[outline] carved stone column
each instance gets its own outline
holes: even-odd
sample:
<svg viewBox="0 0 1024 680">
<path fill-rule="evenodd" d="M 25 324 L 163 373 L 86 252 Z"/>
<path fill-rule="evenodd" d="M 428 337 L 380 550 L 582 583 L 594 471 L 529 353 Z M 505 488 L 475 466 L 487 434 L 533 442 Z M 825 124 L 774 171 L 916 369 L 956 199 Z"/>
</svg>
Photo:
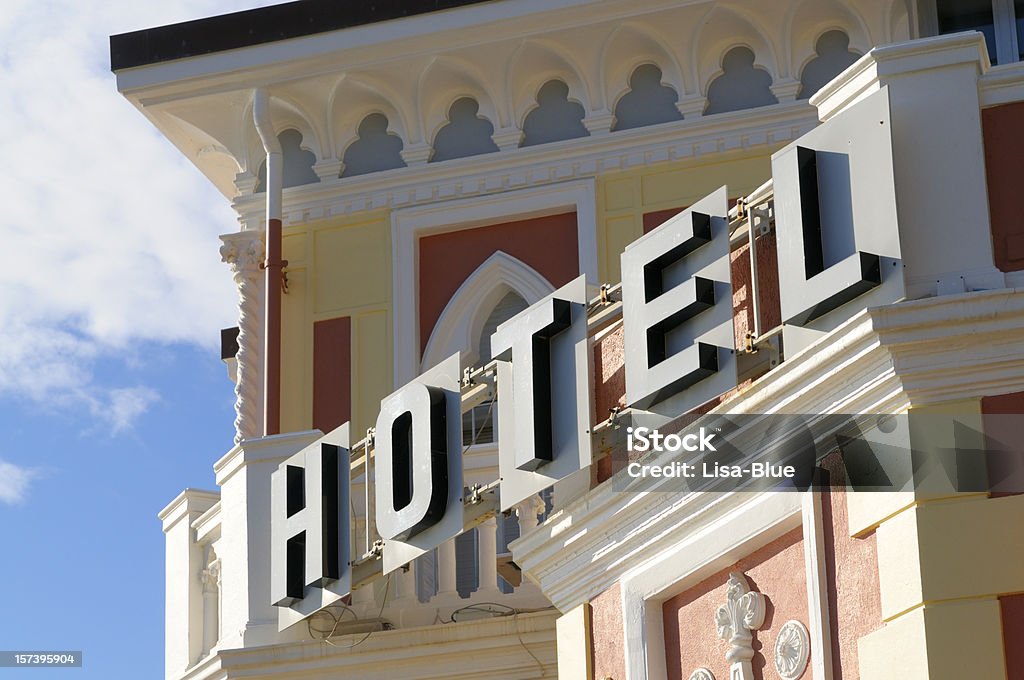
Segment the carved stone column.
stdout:
<svg viewBox="0 0 1024 680">
<path fill-rule="evenodd" d="M 438 561 L 438 594 L 452 596 L 457 592 L 456 551 L 455 540 L 451 539 L 440 544 L 437 549 Z"/>
<path fill-rule="evenodd" d="M 221 571 L 219 559 L 211 546 L 209 553 L 209 561 L 206 569 L 201 572 L 201 578 L 203 586 L 203 608 L 204 612 L 203 629 L 203 652 L 204 656 L 212 650 L 219 640 L 220 636 L 220 605 L 219 607 Z"/>
<path fill-rule="evenodd" d="M 538 493 L 525 499 L 520 503 L 514 506 L 519 520 L 520 531 L 521 535 L 525 535 L 533 531 L 539 524 L 538 518 L 545 508 L 545 502 Z"/>
<path fill-rule="evenodd" d="M 729 680 L 754 680 L 751 661 L 755 653 L 752 646 L 753 632 L 763 625 L 766 612 L 766 604 L 764 595 L 751 591 L 746 579 L 741 573 L 730 573 L 728 582 L 726 603 L 719 607 L 715 616 L 717 631 L 720 638 L 728 640 L 731 646 L 725 657 L 731 663 Z"/>
<path fill-rule="evenodd" d="M 230 267 L 239 295 L 239 328 L 237 361 L 235 439 L 235 443 L 261 436 L 263 432 L 263 408 L 262 351 L 264 280 L 261 267 L 265 256 L 265 232 L 243 231 L 222 236 L 221 257 Z"/>
<path fill-rule="evenodd" d="M 493 593 L 497 591 L 497 557 L 496 544 L 497 524 L 496 519 L 492 517 L 477 527 L 478 543 L 479 583 L 479 591 Z"/>
</svg>

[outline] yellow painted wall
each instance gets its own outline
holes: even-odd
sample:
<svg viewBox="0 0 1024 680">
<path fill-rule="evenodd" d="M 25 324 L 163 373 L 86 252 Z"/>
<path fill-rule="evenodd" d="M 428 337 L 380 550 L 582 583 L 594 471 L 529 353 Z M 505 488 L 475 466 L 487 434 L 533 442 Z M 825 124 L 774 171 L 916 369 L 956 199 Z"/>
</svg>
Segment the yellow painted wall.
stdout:
<svg viewBox="0 0 1024 680">
<path fill-rule="evenodd" d="M 313 323 L 346 315 L 352 318 L 352 422 L 356 439 L 375 422 L 380 400 L 390 392 L 392 367 L 391 316 L 391 257 L 389 216 L 387 211 L 377 211 L 285 228 L 283 248 L 288 267 L 289 292 L 283 298 L 282 379 L 282 432 L 312 428 L 313 358 Z"/>
<path fill-rule="evenodd" d="M 619 256 L 627 245 L 643 235 L 642 217 L 644 213 L 690 205 L 724 185 L 728 186 L 730 198 L 748 194 L 770 178 L 770 150 L 753 155 L 720 154 L 712 157 L 658 164 L 605 174 L 599 177 L 597 183 L 597 216 L 599 271 L 602 282 L 617 283 L 621 278 Z"/>
<path fill-rule="evenodd" d="M 895 678 L 915 677 L 940 678 L 981 677 L 997 679 L 1005 677 L 999 595 L 1024 592 L 1024 575 L 1019 566 L 1024 559 L 1024 495 L 991 498 L 985 493 L 956 493 L 939 485 L 924 484 L 922 488 L 896 494 L 849 493 L 851 536 L 874 530 L 877 536 L 879 581 L 884 627 L 859 640 L 859 657 L 862 677 Z M 980 400 L 972 399 L 910 408 L 910 414 L 951 416 L 975 431 L 981 431 Z M 920 420 L 910 431 L 915 451 L 938 447 L 952 439 L 952 432 L 924 431 L 928 428 L 952 428 L 951 420 Z M 971 444 L 958 441 L 957 445 L 972 448 Z"/>
</svg>

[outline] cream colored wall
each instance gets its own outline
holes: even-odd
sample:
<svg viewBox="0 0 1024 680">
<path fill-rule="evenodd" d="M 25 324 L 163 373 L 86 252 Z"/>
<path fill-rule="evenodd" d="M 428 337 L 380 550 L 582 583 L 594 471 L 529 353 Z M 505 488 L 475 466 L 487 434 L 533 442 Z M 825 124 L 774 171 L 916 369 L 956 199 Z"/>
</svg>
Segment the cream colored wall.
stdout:
<svg viewBox="0 0 1024 680">
<path fill-rule="evenodd" d="M 288 265 L 289 293 L 283 297 L 282 378 L 282 432 L 308 429 L 312 424 L 313 346 L 313 324 L 318 321 L 344 316 L 352 318 L 352 423 L 357 437 L 375 421 L 381 399 L 390 391 L 392 347 L 390 321 L 391 289 L 391 250 L 388 211 L 375 211 L 291 227 L 285 230 L 283 249 Z"/>
<path fill-rule="evenodd" d="M 616 283 L 621 279 L 619 256 L 626 246 L 643 235 L 642 217 L 644 213 L 690 205 L 724 185 L 728 185 L 730 197 L 748 194 L 769 179 L 771 174 L 770 155 L 776 148 L 770 148 L 755 155 L 745 154 L 721 154 L 703 158 L 698 162 L 692 160 L 646 166 L 619 172 L 608 173 L 598 178 L 597 197 L 599 271 L 602 281 Z"/>
<path fill-rule="evenodd" d="M 1005 678 L 999 595 L 1024 591 L 1024 575 L 1019 566 L 1024 557 L 1024 495 L 991 498 L 986 494 L 955 493 L 937 488 L 900 493 L 850 493 L 850 535 L 860 535 L 872 530 L 877 532 L 879 580 L 884 626 L 860 640 L 859 655 L 862 677 L 894 679 L 912 677 L 945 678 L 972 677 Z M 981 431 L 980 399 L 969 399 L 911 408 L 909 414 L 953 416 L 969 428 Z M 912 432 L 913 448 L 926 449 L 935 433 Z"/>
</svg>

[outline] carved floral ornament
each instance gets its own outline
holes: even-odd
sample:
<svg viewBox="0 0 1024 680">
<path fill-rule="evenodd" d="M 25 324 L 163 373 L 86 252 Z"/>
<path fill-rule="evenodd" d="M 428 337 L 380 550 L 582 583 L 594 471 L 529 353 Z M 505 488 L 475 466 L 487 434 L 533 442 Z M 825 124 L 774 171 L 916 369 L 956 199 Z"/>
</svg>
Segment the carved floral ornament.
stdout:
<svg viewBox="0 0 1024 680">
<path fill-rule="evenodd" d="M 782 626 L 776 638 L 774 649 L 774 662 L 776 670 L 783 680 L 797 680 L 804 672 L 808 666 L 810 647 L 808 630 L 801 622 L 794 620 L 789 620 Z"/>
<path fill-rule="evenodd" d="M 725 658 L 730 662 L 729 680 L 753 680 L 754 676 L 751 661 L 755 653 L 752 645 L 754 632 L 764 624 L 767 600 L 763 594 L 751 591 L 749 584 L 743 574 L 733 571 L 728 578 L 726 601 L 716 610 L 715 623 L 719 637 L 731 643 Z M 810 652 L 810 640 L 807 628 L 798 620 L 791 620 L 782 625 L 774 643 L 773 658 L 775 669 L 782 680 L 798 680 L 804 673 L 808 665 Z M 717 680 L 708 668 L 700 667 L 691 673 L 688 680 Z"/>
<path fill-rule="evenodd" d="M 766 600 L 763 594 L 751 591 L 746 578 L 740 573 L 734 572 L 729 575 L 727 587 L 727 601 L 716 610 L 715 621 L 719 637 L 729 641 L 730 648 L 725 657 L 730 663 L 730 680 L 754 680 L 751 661 L 755 653 L 752 646 L 753 631 L 763 626 L 766 610 Z"/>
</svg>

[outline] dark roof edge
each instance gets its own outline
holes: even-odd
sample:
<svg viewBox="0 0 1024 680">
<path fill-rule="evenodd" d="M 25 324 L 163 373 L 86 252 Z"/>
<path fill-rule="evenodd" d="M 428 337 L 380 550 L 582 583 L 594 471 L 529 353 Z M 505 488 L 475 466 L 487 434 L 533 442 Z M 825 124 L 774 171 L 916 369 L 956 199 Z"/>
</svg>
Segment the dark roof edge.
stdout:
<svg viewBox="0 0 1024 680">
<path fill-rule="evenodd" d="M 482 3 L 489 0 L 299 0 L 292 2 L 110 36 L 110 64 L 113 71 L 262 44 Z"/>
</svg>

